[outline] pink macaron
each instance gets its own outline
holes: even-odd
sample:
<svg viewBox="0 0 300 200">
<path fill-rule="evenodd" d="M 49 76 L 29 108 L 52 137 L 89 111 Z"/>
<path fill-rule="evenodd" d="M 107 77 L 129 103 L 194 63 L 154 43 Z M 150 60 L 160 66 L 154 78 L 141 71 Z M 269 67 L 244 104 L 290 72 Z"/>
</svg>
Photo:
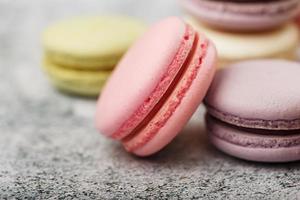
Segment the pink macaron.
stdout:
<svg viewBox="0 0 300 200">
<path fill-rule="evenodd" d="M 233 156 L 244 159 L 253 161 L 270 162 L 287 162 L 300 160 L 300 63 L 281 60 L 256 60 L 254 61 L 246 61 L 234 64 L 229 67 L 219 71 L 216 75 L 214 80 L 205 99 L 205 103 L 208 113 L 206 118 L 209 135 L 212 142 L 219 149 Z"/>
<path fill-rule="evenodd" d="M 197 108 L 203 99 L 212 81 L 216 69 L 215 64 L 217 59 L 214 45 L 204 36 L 198 33 L 183 21 L 176 17 L 170 17 L 155 24 L 132 46 L 119 63 L 103 90 L 97 104 L 96 121 L 96 125 L 100 133 L 117 140 L 121 141 L 127 151 L 140 156 L 147 156 L 156 153 L 169 143 L 183 128 Z"/>
<path fill-rule="evenodd" d="M 254 0 L 191 0 L 180 0 L 182 6 L 188 14 L 192 16 L 197 20 L 218 29 L 234 31 L 262 31 L 272 29 L 284 24 L 296 17 L 300 10 L 300 0 L 260 0 L 262 1 Z"/>
</svg>

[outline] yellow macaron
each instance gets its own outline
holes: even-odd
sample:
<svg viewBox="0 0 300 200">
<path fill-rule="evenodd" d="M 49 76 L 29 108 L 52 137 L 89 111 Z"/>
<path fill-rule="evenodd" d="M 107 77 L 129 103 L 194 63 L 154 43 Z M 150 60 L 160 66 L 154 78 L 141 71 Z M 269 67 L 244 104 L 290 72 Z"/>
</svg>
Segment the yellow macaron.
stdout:
<svg viewBox="0 0 300 200">
<path fill-rule="evenodd" d="M 121 57 L 131 45 L 144 30 L 145 26 L 142 22 L 134 18 L 123 16 L 88 16 L 84 17 L 77 17 L 61 21 L 54 24 L 45 30 L 43 37 L 43 44 L 45 52 L 45 57 L 52 62 L 61 65 L 72 68 L 103 69 L 110 69 L 114 67 Z"/>
<path fill-rule="evenodd" d="M 203 33 L 214 42 L 218 51 L 219 59 L 219 66 L 221 67 L 230 63 L 238 61 L 255 59 L 266 58 L 271 58 L 296 59 L 296 50 L 298 46 L 299 42 L 299 31 L 296 25 L 291 23 L 269 31 L 259 32 L 228 32 L 211 28 L 204 25 L 200 23 L 192 18 L 186 18 L 187 22 L 191 24 L 197 30 Z"/>
<path fill-rule="evenodd" d="M 52 83 L 59 89 L 63 91 L 68 93 L 75 94 L 83 96 L 97 96 L 111 73 L 110 69 L 106 71 L 104 70 L 85 70 L 66 68 L 56 64 L 50 62 L 49 60 L 45 59 L 43 63 L 44 70 L 47 72 Z"/>
<path fill-rule="evenodd" d="M 130 17 L 122 16 L 90 16 L 86 17 L 78 17 L 61 21 L 54 24 L 45 30 L 43 37 L 44 57 L 43 67 L 56 87 L 63 91 L 83 96 L 96 96 L 100 93 L 102 88 L 115 66 L 126 51 L 139 36 L 143 32 L 146 27 L 141 21 Z"/>
</svg>

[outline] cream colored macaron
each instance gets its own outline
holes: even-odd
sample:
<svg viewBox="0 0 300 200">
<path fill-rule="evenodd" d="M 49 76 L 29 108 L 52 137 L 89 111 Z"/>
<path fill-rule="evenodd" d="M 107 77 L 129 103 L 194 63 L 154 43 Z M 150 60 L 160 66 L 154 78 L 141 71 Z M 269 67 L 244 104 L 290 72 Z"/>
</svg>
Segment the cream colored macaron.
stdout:
<svg viewBox="0 0 300 200">
<path fill-rule="evenodd" d="M 102 69 L 110 69 L 114 67 L 121 57 L 144 30 L 145 26 L 142 22 L 134 18 L 123 16 L 90 16 L 86 17 L 77 17 L 59 22 L 52 25 L 45 30 L 43 37 L 43 43 L 46 58 L 52 62 L 60 65 L 73 68 Z"/>
<path fill-rule="evenodd" d="M 190 17 L 187 17 L 186 20 L 194 27 L 200 32 L 204 33 L 209 38 L 214 42 L 218 51 L 219 57 L 219 66 L 221 67 L 230 63 L 238 61 L 254 59 L 265 58 L 272 58 L 295 59 L 296 57 L 296 50 L 298 46 L 299 42 L 299 31 L 296 25 L 291 23 L 283 26 L 277 29 L 265 32 L 246 33 L 234 32 L 229 32 L 213 29 L 202 24 L 195 20 Z"/>
</svg>

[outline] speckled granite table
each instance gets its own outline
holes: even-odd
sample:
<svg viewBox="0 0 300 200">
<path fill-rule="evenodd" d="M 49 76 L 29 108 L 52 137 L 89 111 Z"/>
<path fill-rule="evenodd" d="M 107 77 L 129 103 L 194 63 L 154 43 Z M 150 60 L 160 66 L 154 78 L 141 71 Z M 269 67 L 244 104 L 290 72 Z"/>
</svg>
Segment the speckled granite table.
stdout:
<svg viewBox="0 0 300 200">
<path fill-rule="evenodd" d="M 262 164 L 242 161 L 228 156 L 216 150 L 208 144 L 203 125 L 203 107 L 199 110 L 186 128 L 182 131 L 181 135 L 164 150 L 155 156 L 143 159 L 132 156 L 123 151 L 120 145 L 99 135 L 93 125 L 93 117 L 95 109 L 95 100 L 77 98 L 63 95 L 54 90 L 50 85 L 40 69 L 41 54 L 40 41 L 40 33 L 47 24 L 57 19 L 68 16 L 82 14 L 95 14 L 109 12 L 119 12 L 140 17 L 150 22 L 168 15 L 180 13 L 173 0 L 154 0 L 150 1 L 120 0 L 50 0 L 46 1 L 38 0 L 0 0 L 0 93 L 0 199 L 159 199 L 300 199 L 300 163 L 280 164 Z"/>
</svg>

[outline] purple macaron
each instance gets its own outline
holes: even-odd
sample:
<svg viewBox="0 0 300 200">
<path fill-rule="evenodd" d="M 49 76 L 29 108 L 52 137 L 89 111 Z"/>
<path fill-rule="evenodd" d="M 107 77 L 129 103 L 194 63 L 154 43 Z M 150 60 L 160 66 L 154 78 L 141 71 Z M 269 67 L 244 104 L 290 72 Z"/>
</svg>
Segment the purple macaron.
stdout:
<svg viewBox="0 0 300 200">
<path fill-rule="evenodd" d="M 233 156 L 247 160 L 267 162 L 286 162 L 300 160 L 300 64 L 298 63 L 280 60 L 259 60 L 255 61 L 247 61 L 238 63 L 219 71 L 216 76 L 205 99 L 205 103 L 208 113 L 206 117 L 207 127 L 211 141 L 217 148 Z"/>
<path fill-rule="evenodd" d="M 300 0 L 266 0 L 268 1 L 249 0 L 180 0 L 182 6 L 186 12 L 197 20 L 213 27 L 226 30 L 237 31 L 261 31 L 275 28 L 293 19 L 300 11 Z"/>
</svg>

